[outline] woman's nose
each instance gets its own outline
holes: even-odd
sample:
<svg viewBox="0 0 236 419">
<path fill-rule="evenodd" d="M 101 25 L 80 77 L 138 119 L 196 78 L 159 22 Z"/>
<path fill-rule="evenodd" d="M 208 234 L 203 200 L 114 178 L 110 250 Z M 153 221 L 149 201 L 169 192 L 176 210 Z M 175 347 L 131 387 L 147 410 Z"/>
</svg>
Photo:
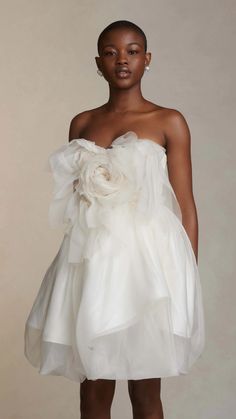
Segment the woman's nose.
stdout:
<svg viewBox="0 0 236 419">
<path fill-rule="evenodd" d="M 117 63 L 120 64 L 127 64 L 128 60 L 127 58 L 127 54 L 125 53 L 120 53 L 117 58 Z"/>
</svg>

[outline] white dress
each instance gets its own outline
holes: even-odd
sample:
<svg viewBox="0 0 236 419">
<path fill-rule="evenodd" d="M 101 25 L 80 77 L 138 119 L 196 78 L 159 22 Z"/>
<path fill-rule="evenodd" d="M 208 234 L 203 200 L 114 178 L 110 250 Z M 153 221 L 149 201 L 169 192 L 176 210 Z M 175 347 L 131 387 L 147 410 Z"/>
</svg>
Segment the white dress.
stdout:
<svg viewBox="0 0 236 419">
<path fill-rule="evenodd" d="M 42 374 L 60 375 L 81 383 L 86 379 L 138 379 L 174 376 L 188 373 L 190 368 L 203 352 L 205 341 L 204 316 L 201 285 L 195 256 L 190 241 L 181 221 L 181 211 L 168 177 L 166 149 L 152 140 L 138 138 L 135 132 L 129 131 L 114 140 L 111 147 L 105 149 L 94 142 L 81 138 L 72 140 L 49 155 L 48 167 L 53 176 L 55 184 L 49 211 L 49 220 L 52 227 L 62 227 L 64 236 L 58 252 L 46 272 L 25 325 L 25 357 Z"/>
</svg>

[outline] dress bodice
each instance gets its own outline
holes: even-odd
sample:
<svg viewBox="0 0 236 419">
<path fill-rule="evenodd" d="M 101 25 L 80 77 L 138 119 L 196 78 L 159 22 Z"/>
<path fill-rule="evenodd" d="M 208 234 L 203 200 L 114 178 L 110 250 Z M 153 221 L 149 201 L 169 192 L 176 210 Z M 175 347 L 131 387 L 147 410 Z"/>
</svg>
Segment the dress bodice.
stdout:
<svg viewBox="0 0 236 419">
<path fill-rule="evenodd" d="M 167 155 L 164 147 L 149 139 L 140 139 L 135 132 L 129 131 L 114 140 L 108 149 L 95 144 L 95 142 L 82 138 L 74 139 L 70 142 L 61 146 L 49 156 L 48 163 L 54 179 L 53 197 L 49 210 L 49 223 L 53 227 L 66 225 L 66 232 L 79 223 L 82 229 L 93 228 L 103 225 L 110 228 L 117 216 L 124 218 L 127 214 L 132 215 L 136 222 L 144 224 L 157 215 L 160 210 L 164 208 L 170 211 L 180 221 L 182 220 L 181 211 L 173 189 L 169 180 L 167 168 Z"/>
</svg>

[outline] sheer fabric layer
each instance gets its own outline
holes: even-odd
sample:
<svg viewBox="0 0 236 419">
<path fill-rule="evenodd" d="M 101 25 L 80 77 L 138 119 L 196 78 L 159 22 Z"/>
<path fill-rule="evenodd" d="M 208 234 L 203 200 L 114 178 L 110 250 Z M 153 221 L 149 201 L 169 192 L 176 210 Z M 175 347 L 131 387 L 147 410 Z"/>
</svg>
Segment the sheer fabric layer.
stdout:
<svg viewBox="0 0 236 419">
<path fill-rule="evenodd" d="M 85 379 L 136 379 L 173 376 L 187 373 L 203 351 L 205 339 L 203 305 L 200 279 L 195 257 L 190 241 L 182 225 L 180 208 L 168 178 L 165 150 L 150 140 L 140 140 L 132 131 L 114 140 L 111 149 L 104 149 L 85 139 L 74 140 L 55 151 L 49 158 L 49 167 L 53 175 L 55 183 L 49 214 L 50 225 L 64 228 L 64 237 L 57 254 L 46 272 L 25 326 L 25 354 L 30 363 L 42 374 L 62 375 L 74 381 L 81 382 Z M 77 188 L 72 187 L 76 180 Z"/>
</svg>

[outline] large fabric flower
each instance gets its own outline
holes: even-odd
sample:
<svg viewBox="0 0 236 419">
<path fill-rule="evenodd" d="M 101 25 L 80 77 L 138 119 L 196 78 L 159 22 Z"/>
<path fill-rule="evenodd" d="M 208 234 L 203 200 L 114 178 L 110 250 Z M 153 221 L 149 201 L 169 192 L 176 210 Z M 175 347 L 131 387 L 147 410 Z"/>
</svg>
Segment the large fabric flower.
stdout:
<svg viewBox="0 0 236 419">
<path fill-rule="evenodd" d="M 111 206 L 116 206 L 132 200 L 135 196 L 136 186 L 134 174 L 131 165 L 127 166 L 127 162 L 119 160 L 116 155 L 111 149 L 107 154 L 92 154 L 90 153 L 87 159 L 80 160 L 80 164 L 78 177 L 75 183 L 75 189 L 79 194 L 80 198 L 85 200 L 90 205 L 94 203 Z"/>
<path fill-rule="evenodd" d="M 151 140 L 139 140 L 132 132 L 129 135 L 120 137 L 114 141 L 111 148 L 106 149 L 95 144 L 95 142 L 83 139 L 76 139 L 62 146 L 50 155 L 48 163 L 54 178 L 53 198 L 49 210 L 49 220 L 52 227 L 64 226 L 64 232 L 70 235 L 70 242 L 68 258 L 69 263 L 78 263 L 85 258 L 92 258 L 101 247 L 112 238 L 112 246 L 117 248 L 124 248 L 127 234 L 127 227 L 135 223 L 140 226 L 148 224 L 157 216 L 162 206 L 172 209 L 172 201 L 176 202 L 172 189 L 167 177 L 166 158 L 163 148 L 159 147 Z"/>
</svg>

